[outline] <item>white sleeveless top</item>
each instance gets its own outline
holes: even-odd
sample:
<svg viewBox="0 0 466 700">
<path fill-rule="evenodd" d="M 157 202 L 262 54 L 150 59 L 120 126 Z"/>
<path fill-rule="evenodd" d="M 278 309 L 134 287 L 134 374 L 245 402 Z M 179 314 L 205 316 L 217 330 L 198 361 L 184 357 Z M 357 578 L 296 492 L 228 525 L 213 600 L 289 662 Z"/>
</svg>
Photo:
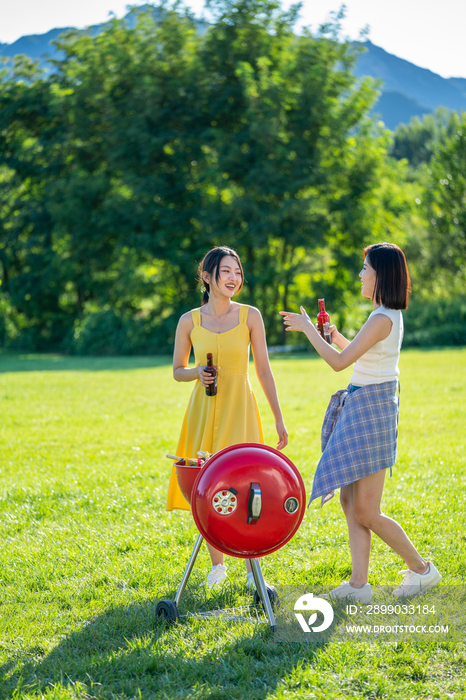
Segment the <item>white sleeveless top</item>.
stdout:
<svg viewBox="0 0 466 700">
<path fill-rule="evenodd" d="M 381 305 L 370 314 L 369 318 L 377 314 L 386 315 L 392 322 L 392 327 L 390 333 L 385 339 L 378 342 L 359 358 L 353 367 L 354 372 L 351 378 L 351 384 L 358 386 L 364 386 L 370 384 L 379 384 L 396 379 L 399 375 L 398 363 L 403 335 L 403 318 L 400 310 L 389 309 Z"/>
</svg>

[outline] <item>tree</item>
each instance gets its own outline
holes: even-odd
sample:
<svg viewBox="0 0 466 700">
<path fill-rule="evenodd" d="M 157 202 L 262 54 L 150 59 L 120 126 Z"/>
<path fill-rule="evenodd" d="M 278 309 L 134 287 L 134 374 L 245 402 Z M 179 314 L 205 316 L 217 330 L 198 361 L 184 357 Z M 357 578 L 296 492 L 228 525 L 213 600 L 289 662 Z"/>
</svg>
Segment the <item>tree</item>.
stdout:
<svg viewBox="0 0 466 700">
<path fill-rule="evenodd" d="M 306 30 L 301 37 L 293 33 L 297 7 L 285 12 L 272 0 L 220 0 L 210 3 L 216 19 L 203 35 L 190 15 L 163 5 L 155 12 L 141 13 L 134 29 L 116 19 L 97 37 L 71 31 L 57 43 L 64 56 L 45 77 L 23 63 L 0 90 L 0 152 L 3 240 L 0 250 L 4 300 L 16 321 L 16 337 L 34 348 L 61 346 L 77 352 L 130 352 L 169 348 L 179 314 L 200 302 L 194 283 L 196 263 L 210 246 L 225 243 L 237 248 L 245 262 L 247 282 L 242 300 L 258 305 L 264 313 L 270 342 L 284 340 L 278 309 L 326 293 L 336 302 L 342 321 L 351 307 L 361 246 L 393 230 L 401 198 L 392 196 L 403 165 L 386 167 L 387 138 L 365 118 L 377 92 L 371 79 L 356 82 L 352 70 L 357 51 L 350 43 L 338 41 L 339 17 L 315 36 Z"/>
<path fill-rule="evenodd" d="M 357 219 L 356 210 L 374 182 L 374 163 L 370 157 L 366 161 L 365 178 L 361 173 L 356 186 L 356 171 L 361 170 L 353 159 L 357 148 L 353 134 L 376 97 L 373 84 L 369 79 L 357 85 L 351 71 L 355 58 L 353 46 L 336 41 L 337 25 L 327 26 L 317 38 L 306 32 L 299 38 L 293 32 L 297 8 L 284 13 L 275 2 L 243 0 L 211 3 L 217 10 L 216 22 L 207 34 L 200 53 L 202 88 L 209 127 L 203 136 L 208 171 L 212 174 L 211 197 L 201 222 L 201 229 L 212 232 L 212 243 L 229 242 L 236 246 L 246 261 L 247 300 L 263 310 L 270 342 L 283 341 L 285 336 L 276 311 L 297 301 L 293 282 L 297 275 L 311 275 L 314 268 L 313 258 L 324 249 L 326 258 L 334 256 L 341 262 L 344 247 L 347 262 L 354 263 L 354 251 L 361 247 L 365 228 Z M 342 220 L 345 207 L 353 212 L 351 224 L 335 233 Z"/>
<path fill-rule="evenodd" d="M 408 124 L 402 124 L 396 129 L 390 154 L 397 159 L 407 159 L 411 165 L 415 168 L 424 163 L 429 163 L 435 150 L 436 146 L 455 133 L 455 114 L 444 108 L 438 108 L 434 114 L 424 115 L 422 120 L 415 116 Z"/>
<path fill-rule="evenodd" d="M 134 31 L 116 20 L 96 38 L 71 31 L 59 44 L 66 57 L 56 63 L 53 75 L 26 83 L 17 81 L 22 77 L 17 70 L 2 88 L 0 108 L 1 131 L 0 155 L 9 172 L 14 173 L 18 196 L 3 188 L 4 197 L 12 201 L 11 213 L 18 207 L 21 218 L 7 220 L 9 254 L 4 254 L 3 275 L 8 274 L 10 283 L 3 288 L 18 312 L 25 313 L 34 336 L 29 342 L 39 348 L 57 342 L 57 334 L 67 345 L 82 328 L 85 317 L 106 309 L 126 318 L 141 314 L 140 329 L 165 315 L 167 298 L 179 305 L 186 293 L 185 277 L 177 275 L 177 265 L 182 263 L 173 252 L 183 239 L 195 235 L 188 211 L 196 194 L 187 183 L 196 153 L 188 144 L 174 149 L 170 144 L 184 139 L 195 141 L 192 131 L 196 116 L 188 110 L 183 96 L 186 88 L 195 83 L 189 40 L 198 41 L 191 18 L 165 11 L 157 26 L 149 16 L 142 16 Z M 45 254 L 54 261 L 52 280 L 45 280 L 43 261 L 37 258 L 37 266 L 20 260 L 29 246 L 38 254 Z M 46 291 L 56 290 L 59 309 L 39 293 L 44 280 Z M 34 288 L 37 309 L 30 302 L 27 287 Z M 153 297 L 154 305 L 141 309 L 140 300 Z M 154 296 L 153 285 L 161 276 L 159 294 Z M 24 297 L 25 304 L 13 293 L 16 287 Z M 136 345 L 144 341 L 144 331 L 135 338 Z M 49 316 L 53 316 L 54 328 L 50 328 Z M 162 265 L 171 259 L 172 266 Z"/>
<path fill-rule="evenodd" d="M 451 116 L 456 132 L 439 145 L 431 161 L 428 172 L 429 178 L 425 193 L 425 204 L 428 220 L 427 238 L 428 242 L 428 262 L 431 275 L 436 277 L 438 286 L 438 275 L 441 274 L 442 294 L 456 292 L 463 294 L 466 277 L 466 113 Z"/>
</svg>

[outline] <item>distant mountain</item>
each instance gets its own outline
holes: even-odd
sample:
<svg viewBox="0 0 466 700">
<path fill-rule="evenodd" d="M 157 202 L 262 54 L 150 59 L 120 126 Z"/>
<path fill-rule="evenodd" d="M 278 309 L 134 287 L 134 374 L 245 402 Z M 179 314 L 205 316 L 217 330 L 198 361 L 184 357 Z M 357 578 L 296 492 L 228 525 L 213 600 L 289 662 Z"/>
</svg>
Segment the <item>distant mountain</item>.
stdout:
<svg viewBox="0 0 466 700">
<path fill-rule="evenodd" d="M 366 51 L 359 56 L 354 72 L 358 77 L 369 76 L 382 79 L 383 83 L 380 97 L 372 111 L 374 115 L 379 115 L 389 129 L 393 130 L 401 123 L 408 123 L 412 117 L 430 113 L 440 106 L 457 111 L 466 110 L 466 78 L 455 78 L 445 79 L 429 70 L 421 68 L 384 50 L 368 41 L 362 43 Z M 11 57 L 20 54 L 24 54 L 32 58 L 41 60 L 41 65 L 46 66 L 45 53 L 51 58 L 59 58 L 59 53 L 50 42 L 71 28 L 55 28 L 44 34 L 25 36 L 10 44 L 0 44 L 0 56 Z M 139 7 L 130 11 L 125 18 L 130 26 L 134 26 L 137 20 L 137 14 L 147 8 Z M 89 27 L 92 36 L 98 34 L 107 24 L 106 23 Z M 156 20 L 160 10 L 148 5 Z M 204 32 L 207 24 L 198 22 L 199 31 Z"/>
<path fill-rule="evenodd" d="M 450 78 L 449 81 L 452 85 L 454 85 L 462 92 L 463 96 L 466 96 L 466 78 Z"/>
<path fill-rule="evenodd" d="M 409 123 L 414 116 L 422 117 L 422 115 L 430 113 L 432 110 L 420 104 L 414 99 L 400 92 L 383 90 L 380 96 L 371 111 L 372 115 L 380 118 L 389 129 L 394 130 L 402 123 Z"/>
<path fill-rule="evenodd" d="M 57 53 L 56 48 L 49 43 L 54 40 L 61 34 L 72 29 L 69 27 L 66 28 L 59 28 L 53 29 L 44 34 L 38 35 L 29 35 L 21 37 L 11 44 L 4 44 L 0 43 L 0 56 L 9 57 L 13 57 L 17 55 L 23 54 L 35 60 L 42 58 L 46 53 L 55 58 Z"/>
<path fill-rule="evenodd" d="M 35 60 L 39 60 L 42 67 L 47 67 L 47 57 L 51 59 L 57 59 L 62 57 L 62 55 L 51 42 L 55 40 L 62 34 L 76 28 L 70 27 L 53 29 L 46 33 L 38 35 L 29 35 L 21 37 L 16 41 L 11 44 L 6 44 L 0 43 L 0 57 L 12 58 L 17 55 L 23 54 Z M 134 27 L 137 22 L 137 18 L 138 14 L 149 9 L 156 22 L 160 15 L 160 9 L 148 5 L 134 8 L 127 13 L 125 20 L 129 27 Z M 106 22 L 98 25 L 91 25 L 87 29 L 91 36 L 95 36 L 104 30 L 108 23 Z M 204 23 L 198 22 L 200 31 L 203 31 Z"/>
<path fill-rule="evenodd" d="M 382 93 L 372 112 L 379 113 L 388 128 L 393 129 L 400 123 L 409 121 L 413 117 L 432 112 L 440 106 L 457 111 L 466 110 L 466 78 L 454 78 L 446 79 L 427 69 L 421 68 L 384 50 L 367 40 L 363 45 L 366 50 L 358 59 L 354 73 L 359 77 L 368 75 L 377 78 L 381 78 L 383 82 Z"/>
</svg>

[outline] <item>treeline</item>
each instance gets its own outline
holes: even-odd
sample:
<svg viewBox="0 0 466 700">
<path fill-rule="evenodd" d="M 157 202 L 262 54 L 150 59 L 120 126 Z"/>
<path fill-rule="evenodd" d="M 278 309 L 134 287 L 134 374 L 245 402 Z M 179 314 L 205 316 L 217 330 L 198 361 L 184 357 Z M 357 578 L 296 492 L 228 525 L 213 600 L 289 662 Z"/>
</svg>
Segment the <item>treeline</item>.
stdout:
<svg viewBox="0 0 466 700">
<path fill-rule="evenodd" d="M 414 290 L 413 301 L 407 314 L 407 343 L 418 345 L 441 345 L 466 344 L 466 113 L 458 114 L 440 108 L 434 115 L 426 115 L 422 120 L 415 118 L 407 125 L 400 126 L 394 134 L 390 151 L 391 156 L 408 163 L 405 182 L 414 184 L 416 211 L 405 228 L 408 254 L 414 270 Z"/>
<path fill-rule="evenodd" d="M 296 8 L 286 11 L 270 0 L 219 0 L 211 5 L 217 16 L 207 31 L 201 32 L 190 13 L 162 6 L 140 15 L 136 28 L 116 19 L 95 38 L 80 32 L 68 32 L 58 44 L 64 56 L 47 75 L 26 59 L 17 59 L 13 71 L 3 71 L 0 89 L 0 344 L 5 347 L 85 353 L 155 353 L 169 350 L 179 314 L 201 303 L 195 279 L 196 263 L 211 246 L 224 243 L 235 247 L 243 258 L 247 282 L 239 300 L 257 305 L 263 312 L 271 345 L 286 341 L 277 310 L 305 305 L 314 312 L 317 296 L 325 296 L 333 317 L 347 333 L 365 316 L 358 294 L 362 246 L 381 239 L 396 242 L 407 248 L 414 280 L 413 310 L 407 313 L 408 341 L 423 343 L 466 342 L 465 261 L 466 199 L 466 116 L 440 114 L 397 131 L 394 137 L 367 117 L 378 91 L 372 79 L 357 81 L 352 74 L 357 48 L 339 39 L 338 17 L 316 34 L 295 35 Z M 454 329 L 446 316 L 454 315 Z"/>
</svg>

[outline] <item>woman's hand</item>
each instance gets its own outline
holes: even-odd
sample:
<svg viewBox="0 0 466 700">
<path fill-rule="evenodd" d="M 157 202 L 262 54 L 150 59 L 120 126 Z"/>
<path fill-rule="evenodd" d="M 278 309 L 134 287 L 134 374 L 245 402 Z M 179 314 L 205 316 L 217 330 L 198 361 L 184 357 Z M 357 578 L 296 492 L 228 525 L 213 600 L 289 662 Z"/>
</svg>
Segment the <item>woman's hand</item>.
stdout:
<svg viewBox="0 0 466 700">
<path fill-rule="evenodd" d="M 331 338 L 332 344 L 336 345 L 340 350 L 342 350 L 347 347 L 351 342 L 340 333 L 335 325 L 331 325 L 330 328 Z"/>
<path fill-rule="evenodd" d="M 288 443 L 288 435 L 283 419 L 279 419 L 281 420 L 276 421 L 276 428 L 279 439 L 277 446 L 277 450 L 282 450 Z"/>
<path fill-rule="evenodd" d="M 337 329 L 336 325 L 332 324 L 331 326 L 330 324 L 330 331 L 332 342 L 333 343 L 337 344 L 336 341 L 337 337 L 340 335 L 338 330 Z"/>
<path fill-rule="evenodd" d="M 201 365 L 196 368 L 198 375 L 199 380 L 204 387 L 207 387 L 214 382 L 214 376 L 210 372 L 206 372 L 205 366 Z M 214 372 L 217 372 L 216 367 Z"/>
<path fill-rule="evenodd" d="M 301 305 L 301 314 L 283 311 L 279 312 L 283 317 L 283 320 L 286 327 L 285 331 L 300 331 L 305 333 L 310 327 L 314 327 L 305 309 Z"/>
</svg>

